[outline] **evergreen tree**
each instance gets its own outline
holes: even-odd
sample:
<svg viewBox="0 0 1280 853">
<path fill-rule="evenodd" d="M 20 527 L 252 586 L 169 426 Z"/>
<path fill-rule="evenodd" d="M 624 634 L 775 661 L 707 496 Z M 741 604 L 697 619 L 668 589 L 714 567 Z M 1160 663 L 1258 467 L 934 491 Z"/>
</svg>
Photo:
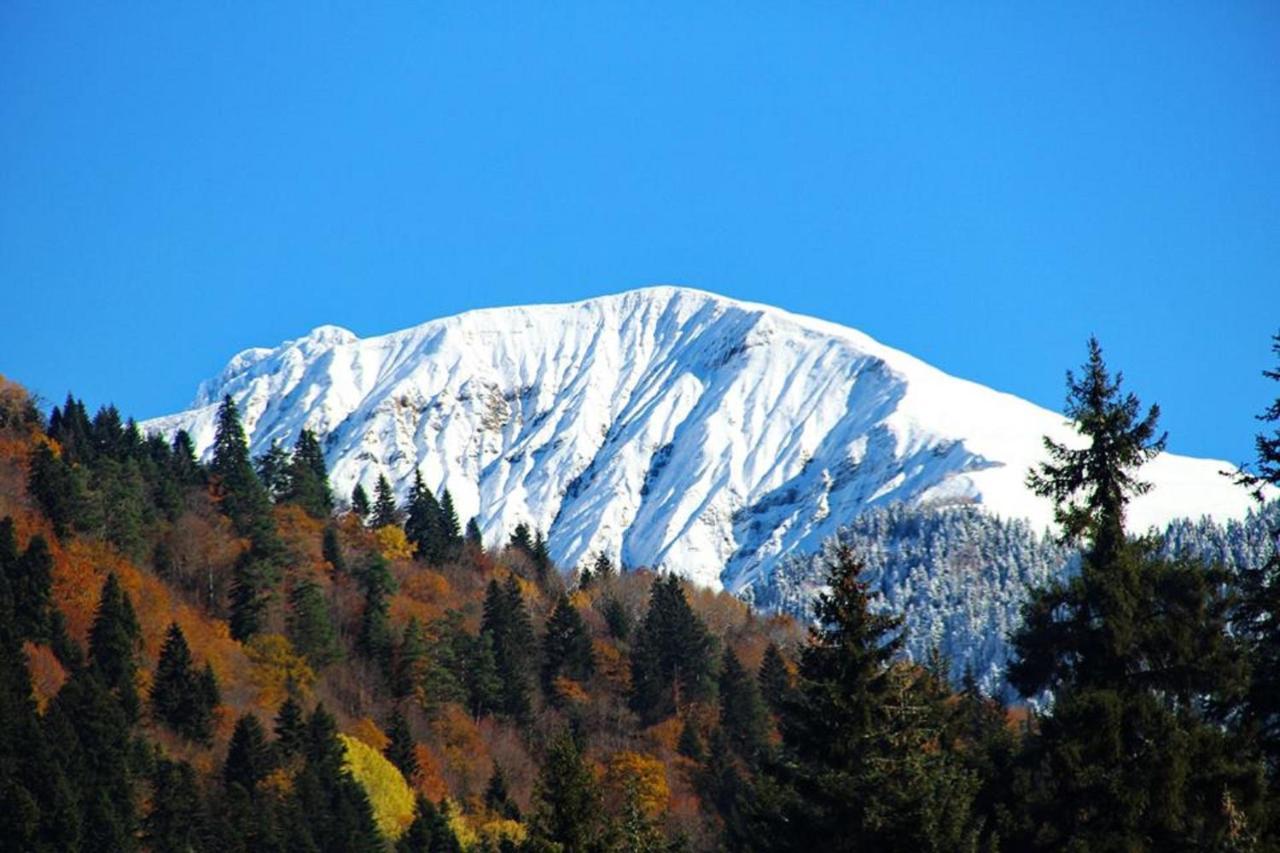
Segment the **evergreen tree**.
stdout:
<svg viewBox="0 0 1280 853">
<path fill-rule="evenodd" d="M 556 696 L 555 680 L 562 675 L 577 681 L 585 681 L 593 675 L 595 666 L 592 641 L 581 616 L 565 594 L 561 594 L 547 624 L 543 645 L 542 685 L 546 695 L 554 700 Z"/>
<path fill-rule="evenodd" d="M 274 597 L 274 590 L 280 579 L 280 571 L 274 560 L 265 556 L 257 548 L 251 548 L 239 557 L 234 567 L 232 585 L 230 593 L 230 628 L 232 637 L 243 642 L 260 632 L 266 623 L 269 608 Z"/>
<path fill-rule="evenodd" d="M 387 728 L 388 744 L 384 751 L 386 758 L 399 769 L 407 780 L 412 780 L 419 769 L 414 747 L 414 741 L 407 720 L 397 709 L 392 714 Z"/>
<path fill-rule="evenodd" d="M 535 569 L 535 575 L 539 584 L 545 586 L 551 565 L 547 542 L 540 530 L 536 532 L 530 556 Z"/>
<path fill-rule="evenodd" d="M 536 807 L 530 827 L 532 839 L 544 845 L 559 845 L 558 849 L 578 851 L 592 851 L 601 836 L 600 806 L 596 783 L 573 738 L 566 732 L 555 737 L 542 764 L 535 795 Z"/>
<path fill-rule="evenodd" d="M 383 844 L 374 822 L 372 809 L 365 791 L 344 767 L 344 748 L 337 736 L 336 721 L 322 706 L 318 706 L 308 721 L 304 768 L 297 780 L 297 793 L 302 813 L 308 816 L 314 838 L 322 853 L 382 853 Z"/>
<path fill-rule="evenodd" d="M 409 503 L 405 523 L 406 538 L 416 547 L 416 554 L 426 562 L 435 565 L 443 562 L 446 550 L 441 510 L 440 506 L 431 491 L 423 482 L 419 471 L 415 470 L 415 479 L 409 495 Z"/>
<path fill-rule="evenodd" d="M 514 575 L 509 575 L 502 588 L 492 579 L 487 589 L 480 635 L 489 639 L 501 688 L 500 710 L 514 719 L 526 719 L 531 709 L 531 687 L 529 674 L 533 667 L 537 647 L 532 625 L 519 584 Z"/>
<path fill-rule="evenodd" d="M 446 817 L 425 798 L 419 795 L 416 801 L 414 820 L 396 844 L 396 853 L 461 853 L 461 846 L 448 824 Z"/>
<path fill-rule="evenodd" d="M 533 543 L 530 530 L 527 524 L 520 522 L 515 527 L 508 543 L 508 547 L 515 549 L 523 553 L 527 556 L 532 557 L 533 553 Z"/>
<path fill-rule="evenodd" d="M 604 607 L 604 616 L 610 636 L 618 640 L 625 641 L 630 637 L 633 621 L 630 611 L 616 598 L 611 596 L 606 601 Z"/>
<path fill-rule="evenodd" d="M 483 633 L 472 639 L 465 658 L 466 664 L 462 676 L 465 686 L 469 710 L 477 720 L 488 714 L 499 711 L 505 711 L 504 694 L 504 682 L 500 676 L 491 634 Z"/>
<path fill-rule="evenodd" d="M 778 647 L 772 641 L 766 648 L 758 674 L 758 681 L 761 694 L 770 709 L 775 713 L 781 713 L 793 690 L 792 678 Z"/>
<path fill-rule="evenodd" d="M 140 628 L 128 594 L 123 591 L 115 574 L 111 572 L 104 583 L 89 638 L 90 657 L 94 670 L 107 688 L 113 691 L 129 720 L 136 720 L 140 708 L 136 685 L 137 653 L 140 637 Z"/>
<path fill-rule="evenodd" d="M 306 745 L 307 731 L 307 724 L 301 707 L 293 697 L 289 695 L 281 705 L 274 721 L 274 731 L 276 738 L 276 748 L 283 758 L 289 758 L 302 753 Z"/>
<path fill-rule="evenodd" d="M 187 486 L 199 486 L 204 485 L 205 478 L 203 470 L 198 462 L 193 441 L 186 430 L 178 430 L 173 439 L 172 452 L 170 457 L 173 476 L 180 485 Z"/>
<path fill-rule="evenodd" d="M 374 529 L 386 526 L 398 526 L 400 522 L 400 514 L 397 508 L 391 485 L 384 475 L 380 474 L 377 483 L 375 491 L 375 498 L 368 525 Z"/>
<path fill-rule="evenodd" d="M 312 580 L 302 580 L 294 586 L 289 599 L 290 607 L 287 623 L 289 637 L 295 649 L 307 657 L 312 666 L 318 670 L 342 658 L 342 651 L 330 614 L 328 603 L 320 586 Z"/>
<path fill-rule="evenodd" d="M 311 430 L 303 429 L 300 433 L 290 461 L 285 470 L 286 483 L 282 494 L 285 500 L 301 506 L 307 513 L 316 518 L 326 518 L 333 510 L 333 496 L 328 480 L 328 473 L 323 451 L 316 436 Z"/>
<path fill-rule="evenodd" d="M 1259 565 L 1248 565 L 1239 572 L 1237 580 L 1239 602 L 1231 624 L 1243 642 L 1250 666 L 1247 689 L 1240 706 L 1242 730 L 1246 738 L 1257 745 L 1264 759 L 1273 798 L 1280 789 L 1280 530 L 1278 525 L 1269 530 L 1272 547 L 1269 557 Z M 1237 480 L 1253 491 L 1260 504 L 1264 502 L 1263 485 L 1280 486 L 1280 394 L 1257 418 L 1262 422 L 1275 425 L 1271 433 L 1260 432 L 1255 436 L 1256 460 L 1252 471 L 1242 469 Z M 1276 369 L 1262 371 L 1265 377 L 1280 383 L 1280 365 Z M 1273 351 L 1280 360 L 1280 333 L 1273 337 Z M 1274 808 L 1280 815 L 1280 804 Z"/>
<path fill-rule="evenodd" d="M 655 580 L 652 587 L 649 608 L 639 628 L 631 650 L 630 662 L 632 675 L 631 706 L 646 722 L 653 723 L 669 717 L 689 703 L 709 700 L 714 694 L 713 638 L 690 607 L 677 577 L 670 574 L 666 579 Z"/>
<path fill-rule="evenodd" d="M 346 572 L 346 564 L 337 530 L 337 528 L 331 524 L 325 527 L 322 544 L 322 556 L 332 567 L 335 574 L 341 574 Z"/>
<path fill-rule="evenodd" d="M 682 722 L 681 734 L 677 743 L 677 753 L 695 762 L 700 763 L 704 762 L 707 757 L 705 744 L 693 720 L 687 717 Z"/>
<path fill-rule="evenodd" d="M 365 595 L 365 604 L 360 623 L 360 632 L 357 638 L 357 647 L 362 655 L 381 666 L 388 676 L 392 673 L 394 641 L 389 618 L 389 597 L 394 592 L 395 584 L 386 560 L 379 554 L 375 554 L 361 576 Z"/>
<path fill-rule="evenodd" d="M 370 515 L 371 507 L 367 493 L 362 484 L 358 483 L 353 488 L 351 499 L 351 510 L 355 513 L 357 517 L 363 521 Z"/>
<path fill-rule="evenodd" d="M 949 754 L 930 747 L 937 737 L 936 714 L 910 671 L 890 664 L 902 643 L 899 618 L 871 612 L 862 563 L 843 545 L 829 555 L 828 591 L 819 595 L 815 607 L 817 623 L 801 656 L 798 688 L 782 719 L 783 760 L 767 762 L 744 818 L 730 820 L 731 830 L 750 833 L 765 849 L 806 850 L 821 843 L 834 850 L 974 850 L 978 831 L 971 815 L 973 780 Z"/>
<path fill-rule="evenodd" d="M 274 543 L 275 533 L 270 511 L 270 496 L 251 465 L 247 442 L 235 403 L 228 394 L 219 407 L 210 470 L 214 477 L 223 512 L 230 518 L 242 535 L 248 536 L 259 549 L 268 548 Z"/>
<path fill-rule="evenodd" d="M 223 771 L 223 781 L 228 790 L 237 785 L 251 796 L 255 796 L 258 784 L 270 773 L 274 766 L 272 751 L 266 739 L 262 725 L 254 714 L 245 714 L 238 718 L 230 743 Z"/>
<path fill-rule="evenodd" d="M 143 839 L 147 849 L 159 853 L 188 853 L 207 849 L 209 833 L 208 818 L 195 773 L 190 764 L 184 761 L 171 761 L 162 757 L 157 759 L 152 778 L 152 790 L 151 807 L 143 822 Z"/>
<path fill-rule="evenodd" d="M 1157 407 L 1140 419 L 1138 398 L 1121 392 L 1121 377 L 1109 374 L 1096 341 L 1091 340 L 1085 374 L 1078 380 L 1068 373 L 1068 413 L 1090 446 L 1074 451 L 1047 441 L 1051 459 L 1028 479 L 1038 493 L 1053 498 L 1065 535 L 1087 542 L 1078 575 L 1033 592 L 1014 642 L 1016 657 L 1009 670 L 1009 680 L 1025 697 L 1051 692 L 1055 701 L 1028 745 L 1027 764 L 1035 793 L 1025 805 L 1030 816 L 1023 843 L 1040 849 L 1072 847 L 1110 849 L 1188 845 L 1204 849 L 1224 844 L 1232 831 L 1221 804 L 1227 799 L 1257 819 L 1252 770 L 1209 716 L 1211 706 L 1237 692 L 1243 676 L 1240 655 L 1227 631 L 1222 576 L 1195 563 L 1166 561 L 1155 556 L 1151 544 L 1125 539 L 1125 504 L 1150 488 L 1136 476 L 1136 469 L 1162 449 L 1164 437 L 1156 438 Z"/>
<path fill-rule="evenodd" d="M 465 533 L 465 540 L 467 544 L 479 549 L 483 547 L 483 540 L 482 535 L 477 518 L 473 516 L 467 523 Z"/>
<path fill-rule="evenodd" d="M 614 577 L 616 573 L 612 562 L 607 554 L 602 550 L 597 556 L 592 568 L 592 572 L 595 580 L 602 583 L 606 583 Z"/>
<path fill-rule="evenodd" d="M 442 493 L 440 500 L 440 523 L 442 538 L 444 545 L 446 558 L 451 559 L 455 556 L 462 542 L 459 520 L 450 491 L 446 487 Z"/>
<path fill-rule="evenodd" d="M 37 534 L 32 536 L 24 553 L 18 556 L 11 518 L 5 518 L 0 524 L 0 570 L 6 575 L 12 597 L 15 627 L 19 636 L 36 642 L 49 643 L 53 639 L 55 621 L 52 588 L 53 559 L 44 536 Z"/>
<path fill-rule="evenodd" d="M 208 743 L 212 736 L 212 709 L 200 685 L 200 675 L 195 671 L 190 651 L 184 635 L 178 624 L 174 622 L 170 626 L 160 655 L 150 696 L 151 712 L 157 720 L 182 736 L 200 743 Z"/>
<path fill-rule="evenodd" d="M 415 618 L 410 619 L 404 630 L 396 658 L 395 674 L 392 685 L 393 695 L 397 698 L 406 698 L 417 694 L 424 681 L 428 663 L 428 651 L 426 637 L 420 622 Z"/>
<path fill-rule="evenodd" d="M 292 459 L 291 454 L 277 440 L 272 442 L 267 452 L 255 459 L 255 470 L 259 479 L 272 501 L 280 503 L 289 491 L 289 470 Z"/>
<path fill-rule="evenodd" d="M 520 821 L 521 817 L 520 810 L 509 794 L 505 775 L 500 765 L 495 762 L 484 796 L 485 807 L 491 812 L 506 820 Z"/>
<path fill-rule="evenodd" d="M 769 728 L 768 713 L 755 679 L 751 678 L 731 649 L 726 647 L 722 655 L 719 679 L 720 720 L 721 728 L 731 746 L 743 760 L 753 764 L 768 748 Z"/>
</svg>

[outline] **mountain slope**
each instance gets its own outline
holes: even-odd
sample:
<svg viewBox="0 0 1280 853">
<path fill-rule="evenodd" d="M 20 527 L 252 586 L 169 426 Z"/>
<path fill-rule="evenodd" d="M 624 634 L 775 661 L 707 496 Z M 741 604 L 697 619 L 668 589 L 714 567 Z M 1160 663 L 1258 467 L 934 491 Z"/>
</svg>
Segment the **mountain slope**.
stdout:
<svg viewBox="0 0 1280 853">
<path fill-rule="evenodd" d="M 1027 468 L 1042 457 L 1041 436 L 1073 440 L 1062 416 L 1006 394 L 952 377 L 847 327 L 685 288 L 656 287 L 569 304 L 479 310 L 365 340 L 331 325 L 272 349 L 246 349 L 199 389 L 192 410 L 144 423 L 147 430 L 189 430 L 201 454 L 212 444 L 217 403 L 228 393 L 239 405 L 255 454 L 278 440 L 290 445 L 304 426 L 321 435 L 337 492 L 347 495 L 358 480 L 370 489 L 381 471 L 405 494 L 417 465 L 434 491 L 449 487 L 461 518 L 477 515 L 487 541 L 500 541 L 521 520 L 548 532 L 552 556 L 563 566 L 578 565 L 602 550 L 623 564 L 675 570 L 707 585 L 740 590 L 767 576 L 785 554 L 813 550 L 840 525 L 868 507 L 893 503 L 977 502 L 998 514 L 1047 525 L 1051 507 L 1028 493 L 1023 483 Z M 1133 504 L 1132 525 L 1139 530 L 1181 516 L 1241 517 L 1250 501 L 1218 473 L 1227 463 L 1163 455 L 1144 472 L 1157 488 Z"/>
</svg>

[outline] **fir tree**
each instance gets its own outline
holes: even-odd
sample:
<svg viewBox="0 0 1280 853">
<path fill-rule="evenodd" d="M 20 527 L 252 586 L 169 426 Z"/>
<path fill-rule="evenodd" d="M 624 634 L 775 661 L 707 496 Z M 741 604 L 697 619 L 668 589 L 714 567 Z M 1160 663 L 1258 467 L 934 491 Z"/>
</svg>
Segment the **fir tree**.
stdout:
<svg viewBox="0 0 1280 853">
<path fill-rule="evenodd" d="M 463 677 L 465 684 L 469 710 L 476 719 L 496 711 L 505 711 L 504 692 L 504 682 L 500 675 L 494 649 L 492 635 L 484 632 L 470 642 Z"/>
<path fill-rule="evenodd" d="M 392 685 L 393 695 L 397 698 L 405 698 L 415 695 L 423 684 L 428 663 L 428 652 L 426 638 L 420 622 L 415 618 L 411 618 L 405 627 L 396 657 L 395 673 Z"/>
<path fill-rule="evenodd" d="M 212 736 L 212 709 L 200 685 L 200 675 L 195 671 L 190 651 L 184 635 L 178 624 L 174 622 L 170 626 L 160 655 L 150 696 L 152 714 L 160 722 L 175 732 L 191 740 L 201 743 L 208 743 Z"/>
<path fill-rule="evenodd" d="M 478 549 L 483 548 L 483 541 L 481 532 L 477 518 L 473 516 L 467 523 L 465 533 L 465 540 L 467 544 Z"/>
<path fill-rule="evenodd" d="M 630 705 L 646 722 L 653 723 L 669 717 L 690 702 L 705 701 L 714 695 L 713 639 L 700 619 L 692 612 L 677 576 L 672 575 L 655 581 L 652 587 L 649 607 L 632 646 L 630 659 L 632 678 Z"/>
<path fill-rule="evenodd" d="M 162 757 L 157 759 L 152 778 L 152 790 L 151 807 L 143 822 L 144 840 L 147 849 L 159 853 L 175 853 L 205 850 L 209 834 L 208 818 L 195 773 L 190 764 L 184 761 L 171 761 Z"/>
<path fill-rule="evenodd" d="M 415 479 L 410 491 L 408 509 L 405 522 L 406 538 L 416 546 L 416 554 L 426 562 L 435 565 L 443 562 L 446 544 L 444 540 L 444 536 L 440 506 L 431 491 L 423 482 L 419 471 L 415 470 Z"/>
<path fill-rule="evenodd" d="M 381 666 L 386 674 L 391 675 L 394 644 L 389 615 L 389 597 L 394 592 L 395 584 L 386 560 L 380 554 L 376 554 L 362 574 L 362 584 L 365 595 L 365 606 L 361 617 L 360 632 L 357 638 L 357 647 L 362 655 Z"/>
<path fill-rule="evenodd" d="M 363 521 L 368 518 L 371 511 L 371 506 L 367 493 L 362 484 L 358 483 L 353 488 L 351 499 L 351 510 L 355 513 L 357 517 Z"/>
<path fill-rule="evenodd" d="M 269 608 L 274 597 L 274 588 L 279 581 L 280 573 L 276 563 L 254 547 L 240 555 L 233 569 L 233 579 L 230 594 L 230 628 L 232 637 L 243 642 L 260 632 L 265 625 Z"/>
<path fill-rule="evenodd" d="M 389 742 L 384 751 L 386 758 L 399 769 L 407 780 L 412 780 L 418 771 L 418 763 L 415 751 L 415 744 L 407 720 L 397 709 L 392 714 L 386 730 Z"/>
<path fill-rule="evenodd" d="M 375 498 L 368 525 L 374 529 L 386 526 L 398 526 L 400 522 L 400 514 L 397 508 L 391 485 L 384 475 L 380 474 L 377 483 L 375 491 Z"/>
<path fill-rule="evenodd" d="M 253 714 L 244 714 L 237 721 L 230 743 L 223 771 L 223 783 L 229 790 L 234 786 L 238 786 L 253 797 L 259 784 L 271 771 L 274 765 L 271 748 L 267 743 L 263 726 Z"/>
<path fill-rule="evenodd" d="M 747 762 L 753 763 L 767 750 L 769 733 L 768 713 L 756 682 L 746 671 L 737 657 L 730 648 L 726 647 L 722 656 L 719 677 L 720 721 L 722 730 L 733 749 Z"/>
<path fill-rule="evenodd" d="M 606 583 L 612 579 L 616 573 L 612 562 L 607 554 L 602 550 L 597 556 L 592 568 L 592 572 L 595 580 L 602 583 Z"/>
<path fill-rule="evenodd" d="M 289 486 L 288 470 L 291 463 L 291 453 L 277 441 L 273 441 L 267 452 L 257 457 L 254 466 L 259 480 L 266 490 L 269 497 L 275 502 L 281 502 L 287 493 Z"/>
<path fill-rule="evenodd" d="M 140 636 L 140 629 L 128 594 L 123 591 L 115 574 L 111 572 L 104 583 L 89 638 L 90 657 L 94 669 L 104 685 L 114 692 L 129 720 L 135 720 L 140 712 L 136 686 L 137 652 Z"/>
<path fill-rule="evenodd" d="M 444 545 L 446 558 L 451 559 L 455 556 L 462 542 L 459 520 L 450 491 L 446 487 L 442 493 L 440 500 L 440 523 L 442 538 Z"/>
<path fill-rule="evenodd" d="M 8 540 L 0 549 L 0 569 L 7 577 L 13 601 L 13 609 L 17 632 L 23 638 L 45 643 L 51 642 L 54 634 L 54 609 L 52 593 L 52 578 L 53 560 L 44 536 L 37 534 L 32 536 L 24 553 L 18 557 L 11 518 L 1 521 L 0 539 Z"/>
<path fill-rule="evenodd" d="M 461 846 L 448 824 L 446 817 L 425 798 L 419 795 L 416 801 L 414 819 L 404 834 L 396 843 L 396 853 L 461 853 Z"/>
<path fill-rule="evenodd" d="M 559 845 L 558 849 L 584 851 L 592 850 L 601 836 L 600 808 L 596 782 L 585 764 L 575 740 L 567 733 L 560 733 L 552 742 L 542 765 L 535 795 L 536 807 L 530 827 L 532 837 L 537 842 L 548 845 Z"/>
<path fill-rule="evenodd" d="M 282 495 L 284 499 L 298 505 L 314 518 L 326 518 L 333 510 L 333 496 L 328 480 L 327 468 L 322 448 L 316 436 L 311 430 L 303 429 L 300 433 L 290 461 L 285 470 L 285 485 Z"/>
<path fill-rule="evenodd" d="M 770 709 L 775 713 L 780 713 L 791 696 L 793 685 L 791 675 L 777 646 L 771 642 L 766 648 L 758 674 L 758 681 L 761 694 Z"/>
<path fill-rule="evenodd" d="M 289 695 L 278 709 L 274 724 L 277 751 L 286 759 L 301 754 L 306 744 L 307 728 L 302 708 L 293 697 Z"/>
<path fill-rule="evenodd" d="M 289 637 L 295 649 L 306 656 L 313 667 L 320 669 L 340 659 L 342 652 L 331 618 L 328 604 L 320 586 L 312 580 L 303 580 L 295 585 L 289 596 L 290 609 L 287 622 Z"/>
<path fill-rule="evenodd" d="M 322 557 L 332 566 L 334 574 L 342 574 L 346 572 L 346 563 L 337 529 L 334 525 L 330 524 L 325 529 L 322 542 Z"/>
<path fill-rule="evenodd" d="M 1047 442 L 1052 460 L 1028 479 L 1039 493 L 1052 498 L 1066 535 L 1087 541 L 1078 575 L 1033 592 L 1014 642 L 1016 658 L 1009 668 L 1009 681 L 1026 697 L 1052 691 L 1055 703 L 1029 744 L 1027 759 L 1036 795 L 1026 798 L 1034 833 L 1020 842 L 1043 848 L 1081 847 L 1118 849 L 1138 845 L 1212 847 L 1223 843 L 1230 830 L 1220 808 L 1224 797 L 1253 810 L 1249 767 L 1231 748 L 1221 727 L 1207 717 L 1208 703 L 1235 694 L 1242 679 L 1241 657 L 1226 629 L 1226 604 L 1221 595 L 1223 577 L 1198 564 L 1158 559 L 1148 543 L 1125 540 L 1125 510 L 1129 498 L 1150 488 L 1137 477 L 1137 468 L 1161 450 L 1165 439 L 1156 437 L 1157 407 L 1140 420 L 1138 398 L 1121 392 L 1121 380 L 1109 374 L 1096 341 L 1091 341 L 1085 375 L 1079 380 L 1069 373 L 1067 411 L 1090 446 L 1075 451 Z"/>
<path fill-rule="evenodd" d="M 625 641 L 630 637 L 633 621 L 630 611 L 616 598 L 611 596 L 606 601 L 604 607 L 604 616 L 610 636 L 621 641 Z"/>
<path fill-rule="evenodd" d="M 542 685 L 548 697 L 556 697 L 555 680 L 562 675 L 577 681 L 585 681 L 593 675 L 595 666 L 592 642 L 581 616 L 565 594 L 561 594 L 547 624 L 543 645 Z"/>
<path fill-rule="evenodd" d="M 226 395 L 218 412 L 210 472 L 214 477 L 223 512 L 231 519 L 240 533 L 250 538 L 258 549 L 269 548 L 275 541 L 274 527 L 270 512 L 269 494 L 255 472 L 250 460 L 247 442 L 235 403 Z"/>
<path fill-rule="evenodd" d="M 687 717 L 682 722 L 681 733 L 677 745 L 677 753 L 697 763 L 703 763 L 707 757 L 705 744 L 696 725 L 691 718 Z"/>
<path fill-rule="evenodd" d="M 533 542 L 529 528 L 527 524 L 520 522 L 515 527 L 508 543 L 508 547 L 515 549 L 523 553 L 527 556 L 532 557 L 533 553 Z"/>
<path fill-rule="evenodd" d="M 494 814 L 507 820 L 520 821 L 522 816 L 520 810 L 512 799 L 509 792 L 505 775 L 501 766 L 495 762 L 484 796 L 485 807 Z"/>
</svg>

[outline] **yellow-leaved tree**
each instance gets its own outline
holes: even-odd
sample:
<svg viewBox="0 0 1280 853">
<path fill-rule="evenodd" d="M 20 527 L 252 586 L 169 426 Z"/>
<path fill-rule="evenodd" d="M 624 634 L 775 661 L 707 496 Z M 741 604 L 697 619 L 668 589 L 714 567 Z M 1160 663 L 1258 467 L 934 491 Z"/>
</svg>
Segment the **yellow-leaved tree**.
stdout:
<svg viewBox="0 0 1280 853">
<path fill-rule="evenodd" d="M 345 749 L 345 766 L 364 789 L 372 806 L 376 823 L 383 835 L 394 840 L 402 835 L 413 820 L 415 801 L 413 793 L 400 771 L 377 750 L 356 737 L 339 734 Z"/>
</svg>

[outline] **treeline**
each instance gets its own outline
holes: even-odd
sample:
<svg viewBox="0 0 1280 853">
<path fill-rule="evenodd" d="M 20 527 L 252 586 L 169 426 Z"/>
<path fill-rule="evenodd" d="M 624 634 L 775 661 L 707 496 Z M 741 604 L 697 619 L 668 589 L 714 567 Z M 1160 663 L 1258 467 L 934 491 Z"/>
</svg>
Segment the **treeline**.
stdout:
<svg viewBox="0 0 1280 853">
<path fill-rule="evenodd" d="M 1080 570 L 1032 591 L 1010 640 L 1015 707 L 988 695 L 971 669 L 953 685 L 952 664 L 941 652 L 908 661 L 903 619 L 877 605 L 864 558 L 843 542 L 824 553 L 825 586 L 807 634 L 787 617 L 762 617 L 731 598 L 643 572 L 618 573 L 605 557 L 567 576 L 550 563 L 542 534 L 520 525 L 501 549 L 484 550 L 474 521 L 461 526 L 446 491 L 437 498 L 418 477 L 402 506 L 383 477 L 373 492 L 334 500 L 315 435 L 251 460 L 234 403 L 223 400 L 210 464 L 197 463 L 188 438 L 147 438 L 108 409 L 91 420 L 73 398 L 45 419 L 19 388 L 0 388 L 0 655 L 0 847 L 27 850 L 983 850 L 1265 850 L 1280 847 L 1280 558 L 1229 567 L 1173 554 L 1161 542 L 1124 535 L 1125 504 L 1146 489 L 1140 467 L 1163 448 L 1157 413 L 1123 390 L 1093 341 L 1084 370 L 1069 380 L 1067 412 L 1088 441 L 1079 449 L 1048 443 L 1049 462 L 1030 475 L 1033 488 L 1055 501 L 1064 547 L 1080 549 Z M 1248 486 L 1280 481 L 1280 431 L 1259 437 L 1257 467 L 1240 475 Z M 117 521 L 111 496 L 128 495 L 128 521 Z M 1280 401 L 1263 418 L 1280 425 Z"/>
</svg>

